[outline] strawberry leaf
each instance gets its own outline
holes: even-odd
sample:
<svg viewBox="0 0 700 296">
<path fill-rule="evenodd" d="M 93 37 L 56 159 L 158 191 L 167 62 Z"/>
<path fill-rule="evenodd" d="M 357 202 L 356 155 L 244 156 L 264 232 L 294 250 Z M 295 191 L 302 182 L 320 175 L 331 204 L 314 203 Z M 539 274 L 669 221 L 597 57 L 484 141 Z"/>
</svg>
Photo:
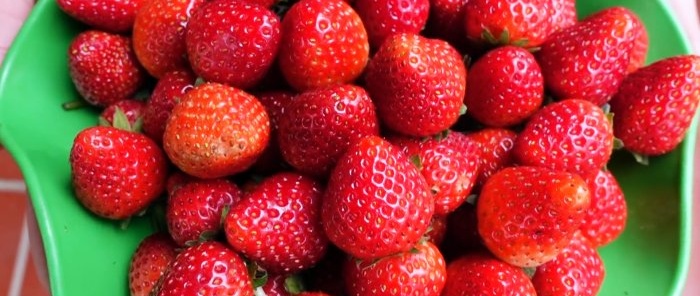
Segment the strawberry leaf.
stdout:
<svg viewBox="0 0 700 296">
<path fill-rule="evenodd" d="M 532 278 L 534 275 L 536 271 L 536 267 L 524 267 L 523 270 L 529 278 Z"/>
<path fill-rule="evenodd" d="M 463 103 L 460 107 L 459 114 L 460 116 L 466 114 L 468 109 L 466 105 L 464 104 Z"/>
<path fill-rule="evenodd" d="M 305 289 L 305 288 L 301 278 L 297 275 L 293 275 L 286 278 L 284 283 L 284 287 L 287 292 L 293 295 L 299 294 L 306 290 Z"/>
<path fill-rule="evenodd" d="M 510 42 L 510 35 L 508 30 L 503 30 L 500 36 L 497 44 L 503 45 L 511 43 Z"/>
<path fill-rule="evenodd" d="M 422 170 L 422 163 L 421 159 L 419 155 L 411 155 L 409 159 L 414 166 L 419 170 Z"/>
<path fill-rule="evenodd" d="M 122 109 L 118 107 L 117 107 L 114 112 L 112 122 L 112 126 L 118 129 L 120 129 L 128 131 L 132 131 L 132 128 L 126 115 Z"/>
<path fill-rule="evenodd" d="M 101 126 L 111 126 L 111 125 L 104 117 L 100 116 L 99 118 L 98 116 L 98 125 Z"/>
<path fill-rule="evenodd" d="M 476 205 L 476 201 L 478 196 L 475 194 L 471 194 L 466 198 L 465 202 L 470 203 L 468 204 Z"/>
<path fill-rule="evenodd" d="M 434 136 L 434 138 L 436 141 L 440 141 L 448 137 L 451 131 L 448 129 L 446 129 L 439 133 Z M 466 106 L 465 107 L 466 109 Z"/>
<path fill-rule="evenodd" d="M 622 140 L 618 138 L 614 138 L 613 141 L 613 150 L 619 150 L 623 148 L 624 148 L 624 144 Z"/>
<path fill-rule="evenodd" d="M 649 160 L 648 156 L 635 153 L 632 153 L 636 161 L 640 164 L 647 166 L 649 165 Z"/>
<path fill-rule="evenodd" d="M 491 32 L 487 29 L 486 28 L 483 32 L 482 30 L 481 38 L 486 41 L 490 44 L 498 44 L 498 41 Z"/>
<path fill-rule="evenodd" d="M 514 46 L 526 48 L 529 43 L 529 40 L 525 38 L 511 42 L 513 43 L 510 43 Z"/>
</svg>

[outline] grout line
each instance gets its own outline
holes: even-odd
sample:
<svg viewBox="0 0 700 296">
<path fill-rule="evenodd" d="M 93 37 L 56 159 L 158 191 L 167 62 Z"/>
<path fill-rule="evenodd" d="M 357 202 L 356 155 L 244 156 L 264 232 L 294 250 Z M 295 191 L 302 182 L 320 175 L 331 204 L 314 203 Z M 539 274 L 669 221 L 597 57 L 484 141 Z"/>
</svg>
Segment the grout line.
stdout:
<svg viewBox="0 0 700 296">
<path fill-rule="evenodd" d="M 16 179 L 0 179 L 0 191 L 11 192 L 19 193 L 23 193 L 26 191 L 26 187 L 24 181 Z"/>
<path fill-rule="evenodd" d="M 27 224 L 26 213 L 22 224 L 21 235 L 13 269 L 12 278 L 10 284 L 9 290 L 7 296 L 17 296 L 21 295 L 22 288 L 26 272 L 27 262 L 28 264 L 29 245 L 28 226 Z"/>
</svg>

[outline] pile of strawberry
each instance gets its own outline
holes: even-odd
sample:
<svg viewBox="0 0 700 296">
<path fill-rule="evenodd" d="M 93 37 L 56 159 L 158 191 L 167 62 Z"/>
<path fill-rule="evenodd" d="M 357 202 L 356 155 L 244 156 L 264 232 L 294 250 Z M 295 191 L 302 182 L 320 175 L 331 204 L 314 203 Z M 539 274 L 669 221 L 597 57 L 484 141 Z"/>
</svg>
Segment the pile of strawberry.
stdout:
<svg viewBox="0 0 700 296">
<path fill-rule="evenodd" d="M 606 271 L 596 249 L 615 240 L 625 228 L 627 211 L 622 189 L 606 166 L 614 148 L 623 146 L 640 159 L 671 152 L 683 139 L 700 99 L 700 56 L 668 57 L 645 67 L 648 39 L 643 23 L 632 11 L 621 7 L 607 8 L 578 21 L 574 0 L 310 0 L 288 1 L 264 0 L 56 0 L 63 11 L 92 27 L 74 38 L 68 53 L 71 79 L 85 101 L 103 110 L 98 125 L 79 132 L 69 154 L 75 195 L 85 208 L 105 219 L 124 220 L 152 208 L 165 230 L 147 237 L 135 251 L 128 277 L 132 295 L 596 295 Z M 164 215 L 158 215 L 158 205 L 164 205 Z"/>
</svg>

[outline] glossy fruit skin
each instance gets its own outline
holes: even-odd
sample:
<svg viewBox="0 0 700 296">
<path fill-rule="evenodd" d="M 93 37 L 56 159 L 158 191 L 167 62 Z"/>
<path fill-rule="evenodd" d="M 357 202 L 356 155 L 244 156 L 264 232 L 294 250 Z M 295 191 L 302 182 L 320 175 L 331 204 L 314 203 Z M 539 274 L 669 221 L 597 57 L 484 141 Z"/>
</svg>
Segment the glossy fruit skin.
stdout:
<svg viewBox="0 0 700 296">
<path fill-rule="evenodd" d="M 613 149 L 613 141 L 612 124 L 601 108 L 586 100 L 574 99 L 569 99 L 550 104 L 539 110 L 527 123 L 524 129 L 519 133 L 512 152 L 517 163 L 522 165 L 539 166 L 578 174 L 585 177 L 596 173 L 607 164 Z"/>
<path fill-rule="evenodd" d="M 284 113 L 279 119 L 278 141 L 284 159 L 295 168 L 301 172 L 319 177 L 327 175 L 347 148 L 353 143 L 367 136 L 374 135 L 379 135 L 379 123 L 373 102 L 365 90 L 359 86 L 347 85 L 338 85 L 305 92 L 295 97 L 287 106 Z"/>
<path fill-rule="evenodd" d="M 632 152 L 643 155 L 659 155 L 669 152 L 679 145 L 688 129 L 695 113 L 700 99 L 700 57 L 693 55 L 687 55 L 664 59 L 636 71 L 625 78 L 620 90 L 610 102 L 611 110 L 615 114 L 614 123 L 615 136 L 622 140 L 626 149 Z"/>
<path fill-rule="evenodd" d="M 257 263 L 269 272 L 276 274 L 292 274 L 308 268 L 320 261 L 325 254 L 328 244 L 321 222 L 321 206 L 323 191 L 321 184 L 309 177 L 297 173 L 281 172 L 266 178 L 255 188 L 245 195 L 244 199 L 232 207 L 225 220 L 225 231 L 227 240 L 234 249 Z"/>
<path fill-rule="evenodd" d="M 159 78 L 169 71 L 183 70 L 189 67 L 186 55 L 185 33 L 190 16 L 206 1 L 202 0 L 149 0 L 137 13 L 132 33 L 133 46 L 136 55 L 143 66 L 152 76 Z"/>
<path fill-rule="evenodd" d="M 282 21 L 282 39 L 278 57 L 280 68 L 286 80 L 294 89 L 301 91 L 333 85 L 350 83 L 360 76 L 366 65 L 369 57 L 369 46 L 367 32 L 359 16 L 348 4 L 340 0 L 301 0 L 291 7 Z"/>
<path fill-rule="evenodd" d="M 537 55 L 542 71 L 546 87 L 554 97 L 559 99 L 576 98 L 588 100 L 599 106 L 607 102 L 617 90 L 626 73 L 634 41 L 640 32 L 634 13 L 623 7 L 614 7 L 605 9 L 587 17 L 578 24 L 554 33 L 542 45 Z"/>
<path fill-rule="evenodd" d="M 152 290 L 156 285 L 161 276 L 164 274 L 170 264 L 175 258 L 177 254 L 176 250 L 177 246 L 166 233 L 155 233 L 142 240 L 131 259 L 130 264 L 128 277 L 129 281 L 129 290 L 132 296 L 149 296 Z"/>
<path fill-rule="evenodd" d="M 219 232 L 222 227 L 223 213 L 225 208 L 236 204 L 242 199 L 242 192 L 236 184 L 224 179 L 211 179 L 207 180 L 198 180 L 187 182 L 169 194 L 166 211 L 166 220 L 169 232 L 176 243 L 180 246 L 199 240 L 201 236 L 207 233 L 211 234 Z"/>
<path fill-rule="evenodd" d="M 501 296 L 535 296 L 536 292 L 528 277 L 522 269 L 499 260 L 491 255 L 483 251 L 468 254 L 457 259 L 448 264 L 447 269 L 447 280 L 441 296 L 478 295 Z"/>
<path fill-rule="evenodd" d="M 167 164 L 164 154 L 157 144 L 144 135 L 110 127 L 97 126 L 87 128 L 78 133 L 73 143 L 69 157 L 71 168 L 71 178 L 76 197 L 87 209 L 99 216 L 109 219 L 119 220 L 128 218 L 138 213 L 144 209 L 164 191 L 167 171 Z"/>
<path fill-rule="evenodd" d="M 331 173 L 324 197 L 322 208 L 322 221 L 324 229 L 330 241 L 347 253 L 359 259 L 372 259 L 410 250 L 427 230 L 434 211 L 434 201 L 429 191 L 427 184 L 417 169 L 399 149 L 379 137 L 369 136 L 352 145 L 340 159 Z"/>
<path fill-rule="evenodd" d="M 369 43 L 372 48 L 377 48 L 391 35 L 399 33 L 406 33 L 419 34 L 425 25 L 429 16 L 430 1 L 426 0 L 356 0 L 353 5 L 358 14 L 361 18 L 368 34 Z"/>
<path fill-rule="evenodd" d="M 544 97 L 544 83 L 541 70 L 534 56 L 523 48 L 512 46 L 503 46 L 490 51 L 475 62 L 469 70 L 468 85 L 464 102 L 467 107 L 467 114 L 486 126 L 495 127 L 507 127 L 521 123 L 537 111 L 542 104 Z"/>
<path fill-rule="evenodd" d="M 591 193 L 591 204 L 586 214 L 580 227 L 581 234 L 596 248 L 609 244 L 622 234 L 626 226 L 627 216 L 627 206 L 624 194 L 615 177 L 610 171 L 601 170 L 594 176 L 586 178 L 587 185 Z"/>
<path fill-rule="evenodd" d="M 59 8 L 72 17 L 96 29 L 117 33 L 129 31 L 133 25 L 137 11 L 148 1 L 144 0 L 55 0 Z"/>
<path fill-rule="evenodd" d="M 510 166 L 514 163 L 513 157 L 511 152 L 514 146 L 517 136 L 515 132 L 511 130 L 502 128 L 485 128 L 478 131 L 467 134 L 469 138 L 478 144 L 482 152 L 480 160 L 480 172 L 476 181 L 478 185 L 483 185 L 489 177 L 501 169 Z"/>
<path fill-rule="evenodd" d="M 291 296 L 291 294 L 287 292 L 285 286 L 285 282 L 287 278 L 287 275 L 280 275 L 270 274 L 265 284 L 261 288 L 266 296 Z"/>
<path fill-rule="evenodd" d="M 626 70 L 627 74 L 631 73 L 642 67 L 646 64 L 646 60 L 648 52 L 649 43 L 649 39 L 648 32 L 645 25 L 636 15 L 633 19 L 636 23 L 636 25 L 639 29 L 639 33 L 633 44 L 630 55 L 630 62 Z"/>
<path fill-rule="evenodd" d="M 540 266 L 536 270 L 532 279 L 533 285 L 539 296 L 571 295 L 592 296 L 597 295 L 603 281 L 605 274 L 605 270 L 602 259 L 595 247 L 582 236 L 576 235 L 568 246 L 563 249 L 555 259 Z"/>
<path fill-rule="evenodd" d="M 446 42 L 438 39 L 430 39 L 414 34 L 396 34 L 388 38 L 378 50 L 368 65 L 365 78 L 367 91 L 375 102 L 380 119 L 388 129 L 406 135 L 419 137 L 430 136 L 447 129 L 455 123 L 460 115 L 460 110 L 466 89 L 467 73 L 460 54 Z"/>
<path fill-rule="evenodd" d="M 251 166 L 262 153 L 269 140 L 269 118 L 262 104 L 253 96 L 237 88 L 217 83 L 204 83 L 187 92 L 182 101 L 174 107 L 165 129 L 163 143 L 164 148 L 171 161 L 184 172 L 199 178 L 217 178 L 242 172 Z"/>
<path fill-rule="evenodd" d="M 182 100 L 185 94 L 194 87 L 196 77 L 188 70 L 166 72 L 157 82 L 150 97 L 146 102 L 143 119 L 143 132 L 158 143 L 162 143 L 163 136 L 166 124 L 172 110 L 177 103 Z"/>
<path fill-rule="evenodd" d="M 394 295 L 439 296 L 444 286 L 446 279 L 446 264 L 438 248 L 430 242 L 417 243 L 413 250 L 380 259 L 376 261 L 372 260 L 358 261 L 351 259 L 345 261 L 344 273 L 346 280 L 347 292 L 348 296 L 389 296 Z"/>
<path fill-rule="evenodd" d="M 546 168 L 521 166 L 506 168 L 496 173 L 484 184 L 477 203 L 478 231 L 485 245 L 496 257 L 512 265 L 523 267 L 532 267 L 540 265 L 554 258 L 569 242 L 579 227 L 590 204 L 590 193 L 584 180 L 576 174 L 554 171 Z"/>
<path fill-rule="evenodd" d="M 144 81 L 144 73 L 131 48 L 131 41 L 128 37 L 94 30 L 88 30 L 77 35 L 72 41 L 68 50 L 68 63 L 70 76 L 79 94 L 89 103 L 96 106 L 104 107 L 121 100 L 130 99 Z"/>
<path fill-rule="evenodd" d="M 280 20 L 273 12 L 262 6 L 241 1 L 216 0 L 203 4 L 193 15 L 189 21 L 185 38 L 187 49 L 188 58 L 195 73 L 207 81 L 223 83 L 242 89 L 248 89 L 257 84 L 270 68 L 277 54 L 280 42 Z"/>
<path fill-rule="evenodd" d="M 551 0 L 551 8 L 554 12 L 551 12 L 551 18 L 550 20 L 552 24 L 551 33 L 553 33 L 575 25 L 578 21 L 576 6 L 576 0 Z"/>
<path fill-rule="evenodd" d="M 482 36 L 487 30 L 497 41 L 506 30 L 509 37 L 505 44 L 521 44 L 525 47 L 537 47 L 547 38 L 552 26 L 549 20 L 551 16 L 551 0 L 469 0 L 466 5 L 465 11 L 464 24 L 467 38 L 483 43 L 488 43 Z"/>
<path fill-rule="evenodd" d="M 117 109 L 121 110 L 127 118 L 130 125 L 133 126 L 139 121 L 143 121 L 143 116 L 145 105 L 142 101 L 131 99 L 125 99 L 111 104 L 104 109 L 100 114 L 99 121 L 106 123 L 113 126 L 115 113 Z"/>
<path fill-rule="evenodd" d="M 219 242 L 210 241 L 199 244 L 184 250 L 178 255 L 170 268 L 164 276 L 162 286 L 157 296 L 206 295 L 221 295 L 254 296 L 253 287 L 244 260 L 236 253 Z"/>
</svg>

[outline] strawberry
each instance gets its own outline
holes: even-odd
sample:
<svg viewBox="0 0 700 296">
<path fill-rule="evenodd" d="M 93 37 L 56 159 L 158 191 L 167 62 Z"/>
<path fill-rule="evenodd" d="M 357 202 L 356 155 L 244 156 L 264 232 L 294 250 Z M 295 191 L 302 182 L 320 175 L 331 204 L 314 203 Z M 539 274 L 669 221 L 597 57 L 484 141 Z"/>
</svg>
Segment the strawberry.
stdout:
<svg viewBox="0 0 700 296">
<path fill-rule="evenodd" d="M 164 74 L 157 82 L 150 97 L 146 103 L 143 118 L 143 132 L 158 143 L 162 142 L 164 130 L 168 119 L 172 110 L 177 103 L 181 100 L 185 93 L 192 89 L 195 82 L 194 74 L 189 71 L 172 71 Z"/>
<path fill-rule="evenodd" d="M 571 241 L 571 243 L 563 249 L 555 259 L 540 266 L 538 266 L 532 278 L 532 283 L 539 296 L 571 295 L 590 296 L 597 295 L 603 281 L 605 270 L 600 256 L 595 248 L 583 236 L 577 235 Z"/>
<path fill-rule="evenodd" d="M 590 193 L 584 180 L 577 175 L 564 172 L 552 171 L 546 168 L 521 166 L 506 168 L 496 173 L 484 184 L 477 203 L 478 231 L 485 245 L 496 257 L 512 265 L 523 267 L 532 267 L 540 265 L 552 259 L 567 245 L 580 225 L 590 204 Z"/>
<path fill-rule="evenodd" d="M 223 83 L 243 89 L 247 89 L 257 84 L 263 77 L 271 66 L 277 54 L 280 40 L 280 20 L 273 12 L 264 7 L 242 1 L 216 0 L 204 4 L 196 11 L 190 19 L 187 27 L 186 40 L 187 53 L 194 72 L 207 81 Z"/>
<path fill-rule="evenodd" d="M 379 135 L 379 125 L 373 102 L 363 88 L 351 85 L 338 85 L 320 89 L 308 91 L 299 95 L 287 105 L 284 113 L 279 119 L 279 130 L 278 137 L 280 148 L 285 160 L 299 171 L 316 176 L 327 175 L 348 146 L 360 139 L 372 135 Z"/>
<path fill-rule="evenodd" d="M 517 267 L 510 265 L 495 258 L 491 255 L 485 252 L 478 252 L 463 256 L 448 264 L 447 269 L 447 280 L 441 296 L 477 295 L 511 296 L 532 296 L 536 295 L 535 289 L 524 271 Z"/>
<path fill-rule="evenodd" d="M 627 74 L 631 73 L 644 66 L 646 62 L 647 52 L 648 54 L 649 40 L 648 33 L 644 25 L 638 18 L 637 20 L 639 23 L 641 33 L 639 35 L 635 40 L 630 54 L 630 62 L 627 69 Z"/>
<path fill-rule="evenodd" d="M 428 233 L 427 231 L 426 236 L 427 241 L 435 245 L 439 246 L 444 240 L 446 234 L 447 228 L 447 215 L 434 215 L 431 220 Z"/>
<path fill-rule="evenodd" d="M 139 213 L 143 210 L 164 191 L 167 171 L 167 164 L 165 156 L 157 144 L 144 135 L 111 127 L 98 126 L 84 129 L 75 137 L 70 153 L 70 160 L 72 184 L 77 198 L 87 209 L 99 216 L 110 219 L 125 219 Z"/>
<path fill-rule="evenodd" d="M 55 0 L 59 8 L 72 17 L 94 28 L 117 33 L 128 32 L 133 26 L 137 11 L 148 1 L 144 0 Z"/>
<path fill-rule="evenodd" d="M 199 244 L 184 250 L 178 255 L 164 276 L 161 288 L 156 295 L 161 296 L 206 295 L 224 295 L 251 296 L 255 295 L 246 265 L 240 256 L 222 244 L 214 241 Z"/>
<path fill-rule="evenodd" d="M 516 125 L 522 122 L 538 110 L 543 101 L 544 93 L 544 83 L 540 67 L 532 54 L 523 48 L 512 46 L 503 46 L 490 51 L 475 62 L 469 70 L 469 74 L 465 99 L 468 115 L 485 125 L 493 127 L 504 127 Z"/>
<path fill-rule="evenodd" d="M 553 10 L 551 13 L 551 19 L 550 19 L 552 26 L 551 32 L 553 33 L 572 26 L 576 24 L 578 20 L 575 0 L 551 0 L 551 7 L 549 7 Z"/>
<path fill-rule="evenodd" d="M 278 133 L 279 121 L 282 116 L 295 96 L 294 92 L 288 91 L 267 91 L 259 94 L 258 98 L 265 108 L 269 116 L 270 122 L 270 136 L 268 144 L 263 153 L 258 160 L 253 166 L 253 171 L 262 173 L 271 172 L 275 172 L 282 169 L 284 161 L 279 145 L 278 138 Z"/>
<path fill-rule="evenodd" d="M 169 71 L 188 69 L 188 64 L 186 53 L 185 34 L 189 18 L 206 0 L 148 0 L 137 13 L 132 33 L 134 51 L 142 65 L 152 76 L 159 78 Z"/>
<path fill-rule="evenodd" d="M 428 18 L 425 30 L 426 35 L 447 41 L 456 48 L 462 50 L 466 45 L 464 19 L 466 4 L 469 0 L 432 0 Z"/>
<path fill-rule="evenodd" d="M 255 188 L 245 195 L 244 199 L 233 206 L 225 219 L 225 231 L 227 240 L 233 248 L 258 264 L 268 272 L 279 274 L 291 274 L 309 268 L 318 262 L 324 256 L 328 243 L 321 224 L 321 201 L 323 189 L 319 183 L 308 177 L 294 173 L 279 173 L 265 179 Z"/>
<path fill-rule="evenodd" d="M 68 63 L 70 76 L 79 94 L 89 103 L 96 106 L 104 107 L 118 101 L 130 98 L 138 89 L 144 81 L 144 74 L 131 48 L 131 42 L 128 37 L 94 30 L 88 30 L 77 35 L 72 41 L 68 50 Z"/>
<path fill-rule="evenodd" d="M 600 11 L 586 18 L 578 24 L 554 33 L 542 44 L 538 56 L 547 89 L 558 99 L 575 98 L 588 100 L 597 105 L 604 105 L 616 91 L 625 75 L 630 59 L 630 55 L 634 41 L 640 33 L 640 28 L 632 11 L 621 7 L 612 7 Z"/>
<path fill-rule="evenodd" d="M 138 132 L 143 120 L 143 116 L 145 105 L 142 101 L 131 99 L 125 99 L 109 105 L 100 113 L 98 120 L 101 125 L 108 126 L 115 126 L 115 120 L 122 120 L 126 119 L 126 122 L 122 122 L 119 124 L 126 124 Z"/>
<path fill-rule="evenodd" d="M 285 287 L 285 282 L 288 276 L 284 275 L 276 275 L 272 274 L 268 276 L 267 280 L 261 288 L 264 293 L 264 295 L 269 296 L 291 296 L 291 294 L 287 291 Z"/>
<path fill-rule="evenodd" d="M 354 6 L 364 25 L 367 30 L 369 42 L 372 48 L 377 48 L 391 35 L 399 33 L 404 33 L 419 34 L 425 25 L 429 14 L 430 2 L 427 0 L 355 0 Z"/>
<path fill-rule="evenodd" d="M 439 296 L 446 281 L 446 264 L 438 248 L 429 242 L 420 242 L 412 250 L 375 260 L 366 260 L 356 261 L 352 259 L 346 260 L 344 272 L 348 296 L 381 295 L 404 295 Z"/>
<path fill-rule="evenodd" d="M 601 170 L 596 175 L 586 178 L 586 182 L 591 193 L 591 204 L 584 217 L 580 227 L 581 233 L 596 248 L 606 245 L 615 240 L 625 229 L 627 217 L 627 206 L 624 194 L 613 174 L 609 171 Z"/>
<path fill-rule="evenodd" d="M 485 128 L 468 134 L 469 138 L 478 144 L 482 152 L 480 159 L 480 172 L 476 181 L 478 185 L 483 185 L 488 178 L 496 172 L 503 168 L 513 164 L 513 159 L 511 151 L 514 145 L 517 135 L 516 133 L 510 130 L 501 128 Z"/>
<path fill-rule="evenodd" d="M 516 139 L 512 152 L 516 162 L 522 165 L 540 166 L 579 174 L 584 177 L 593 174 L 605 166 L 612 154 L 613 142 L 612 124 L 602 109 L 589 101 L 577 99 L 569 99 L 547 105 L 538 111 L 527 123 Z"/>
<path fill-rule="evenodd" d="M 360 75 L 366 66 L 369 55 L 369 46 L 367 33 L 359 16 L 348 4 L 340 0 L 301 0 L 293 5 L 286 14 L 282 22 L 282 39 L 278 57 L 281 70 L 288 83 L 294 88 L 300 91 L 338 84 L 350 83 Z"/>
<path fill-rule="evenodd" d="M 384 42 L 368 65 L 365 79 L 368 92 L 375 101 L 380 119 L 389 129 L 405 135 L 421 137 L 433 135 L 447 129 L 456 122 L 460 114 L 466 86 L 466 70 L 460 54 L 445 41 L 425 38 L 415 34 L 397 34 L 391 36 Z"/>
<path fill-rule="evenodd" d="M 132 256 L 128 276 L 130 293 L 134 296 L 149 296 L 151 292 L 161 277 L 175 258 L 177 254 L 176 250 L 177 246 L 166 233 L 155 233 L 143 239 Z"/>
<path fill-rule="evenodd" d="M 434 211 L 434 202 L 425 181 L 418 170 L 400 150 L 381 138 L 374 136 L 369 136 L 352 145 L 340 159 L 332 171 L 325 193 L 322 209 L 322 223 L 329 240 L 348 254 L 360 259 L 372 259 L 410 250 L 420 239 L 427 229 Z"/>
<path fill-rule="evenodd" d="M 686 55 L 664 59 L 642 68 L 631 74 L 625 79 L 619 91 L 611 102 L 611 110 L 614 114 L 614 126 L 615 136 L 622 140 L 626 149 L 637 154 L 646 155 L 661 155 L 674 149 L 682 140 L 689 127 L 697 108 L 700 97 L 700 56 Z"/>
<path fill-rule="evenodd" d="M 241 199 L 242 193 L 238 186 L 231 182 L 224 179 L 194 180 L 183 184 L 178 188 L 170 193 L 166 210 L 166 220 L 169 232 L 173 239 L 178 245 L 183 246 L 202 240 L 212 238 L 222 227 L 223 215 L 226 208 L 238 203 Z"/>
<path fill-rule="evenodd" d="M 551 8 L 552 0 L 510 0 L 506 1 L 494 0 L 470 0 L 466 3 L 464 22 L 466 37 L 480 43 L 490 43 L 509 44 L 527 47 L 537 47 L 546 39 L 551 31 L 551 24 L 550 19 L 553 12 Z"/>
<path fill-rule="evenodd" d="M 163 146 L 171 161 L 184 172 L 199 178 L 217 178 L 241 172 L 249 168 L 262 153 L 269 139 L 269 118 L 262 104 L 253 96 L 237 88 L 215 83 L 204 83 L 187 92 L 181 102 L 174 107 L 166 126 L 163 138 Z"/>
</svg>

